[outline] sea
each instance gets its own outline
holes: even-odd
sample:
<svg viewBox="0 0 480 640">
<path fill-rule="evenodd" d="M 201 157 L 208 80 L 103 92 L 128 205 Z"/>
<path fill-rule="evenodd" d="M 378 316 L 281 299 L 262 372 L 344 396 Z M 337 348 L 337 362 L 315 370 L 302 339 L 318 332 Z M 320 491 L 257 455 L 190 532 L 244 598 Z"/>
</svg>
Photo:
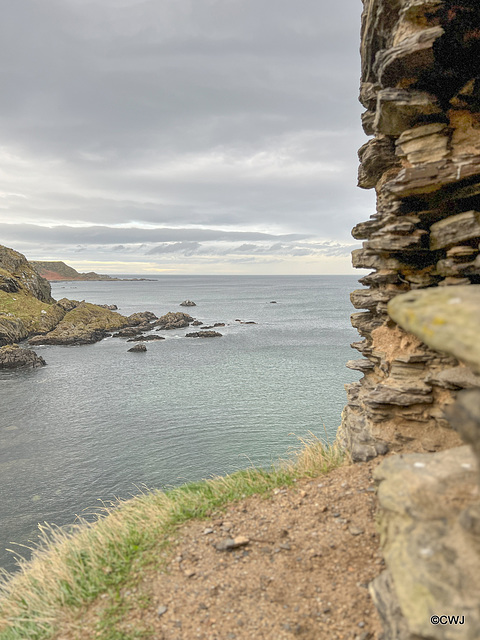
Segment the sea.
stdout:
<svg viewBox="0 0 480 640">
<path fill-rule="evenodd" d="M 16 555 L 28 557 L 28 548 L 37 543 L 39 522 L 67 526 L 79 516 L 89 517 L 111 501 L 125 499 L 149 488 L 163 489 L 252 466 L 267 467 L 300 445 L 300 439 L 312 434 L 333 442 L 346 400 L 344 384 L 357 380 L 360 375 L 344 366 L 354 355 L 349 345 L 358 338 L 350 323 L 350 291 L 358 287 L 356 276 L 186 276 L 162 275 L 151 281 L 100 281 L 52 283 L 52 295 L 101 304 L 116 304 L 123 315 L 148 310 L 159 316 L 169 311 L 185 311 L 208 324 L 225 323 L 218 338 L 185 338 L 188 328 L 162 332 L 166 340 L 146 343 L 147 353 L 130 353 L 126 339 L 110 337 L 90 346 L 37 346 L 34 350 L 46 360 L 47 366 L 32 370 L 0 371 L 0 567 L 14 572 Z M 185 308 L 178 305 L 185 299 L 194 300 L 196 307 Z"/>
</svg>

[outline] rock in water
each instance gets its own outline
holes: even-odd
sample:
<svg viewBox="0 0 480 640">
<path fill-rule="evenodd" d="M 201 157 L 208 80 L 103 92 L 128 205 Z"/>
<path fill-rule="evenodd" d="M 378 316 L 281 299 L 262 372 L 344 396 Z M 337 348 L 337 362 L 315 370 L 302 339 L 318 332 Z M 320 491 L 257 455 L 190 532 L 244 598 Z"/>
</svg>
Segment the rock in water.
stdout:
<svg viewBox="0 0 480 640">
<path fill-rule="evenodd" d="M 196 303 L 192 301 L 187 299 L 188 300 L 183 301 L 179 306 L 191 307 L 196 306 Z"/>
<path fill-rule="evenodd" d="M 146 346 L 144 344 L 140 343 L 129 349 L 128 348 L 128 352 L 146 352 L 147 350 Z"/>
<path fill-rule="evenodd" d="M 216 331 L 199 331 L 197 332 L 188 333 L 187 332 L 186 337 L 196 338 L 197 337 L 201 338 L 222 337 L 222 334 Z"/>
<path fill-rule="evenodd" d="M 187 327 L 195 320 L 189 314 L 182 312 L 169 312 L 158 319 L 156 323 L 159 327 L 158 330 L 169 330 Z"/>
<path fill-rule="evenodd" d="M 8 345 L 0 348 L 0 369 L 26 367 L 30 367 L 34 368 L 46 365 L 46 363 L 44 359 L 36 354 L 33 350 L 19 347 L 16 343 L 12 345 Z"/>
</svg>

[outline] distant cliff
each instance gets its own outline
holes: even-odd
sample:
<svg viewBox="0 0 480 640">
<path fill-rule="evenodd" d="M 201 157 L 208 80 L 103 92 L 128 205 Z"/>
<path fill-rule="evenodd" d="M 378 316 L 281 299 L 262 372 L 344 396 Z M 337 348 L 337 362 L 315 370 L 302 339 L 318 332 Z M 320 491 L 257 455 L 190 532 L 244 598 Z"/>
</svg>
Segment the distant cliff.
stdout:
<svg viewBox="0 0 480 640">
<path fill-rule="evenodd" d="M 135 318 L 129 319 L 108 309 L 81 301 L 63 299 L 56 302 L 51 295 L 51 288 L 49 282 L 37 272 L 36 262 L 34 268 L 24 255 L 12 249 L 0 245 L 0 347 L 21 341 L 36 335 L 36 343 L 65 344 L 86 344 L 102 339 L 108 331 L 140 323 L 141 319 Z M 67 272 L 71 271 L 80 279 L 93 274 L 80 274 L 63 263 L 44 263 L 47 264 L 62 265 Z"/>
<path fill-rule="evenodd" d="M 106 275 L 98 274 L 94 272 L 80 273 L 73 268 L 61 261 L 31 261 L 30 263 L 42 277 L 49 281 L 76 280 L 86 281 L 103 280 L 117 280 L 119 279 Z"/>
</svg>

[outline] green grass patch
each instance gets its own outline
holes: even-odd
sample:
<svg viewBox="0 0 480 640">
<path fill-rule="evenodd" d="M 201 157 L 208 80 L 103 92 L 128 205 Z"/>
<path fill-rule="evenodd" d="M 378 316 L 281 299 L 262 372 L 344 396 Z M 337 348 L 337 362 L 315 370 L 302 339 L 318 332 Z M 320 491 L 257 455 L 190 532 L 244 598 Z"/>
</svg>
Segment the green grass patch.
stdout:
<svg viewBox="0 0 480 640">
<path fill-rule="evenodd" d="M 105 630 L 104 640 L 132 639 L 143 635 L 130 635 L 120 630 L 123 600 L 119 595 L 121 588 L 138 580 L 143 567 L 158 567 L 160 551 L 167 550 L 178 526 L 192 518 L 204 518 L 231 503 L 254 494 L 267 494 L 277 487 L 291 486 L 300 478 L 317 476 L 341 465 L 344 460 L 343 454 L 336 445 L 325 445 L 313 435 L 298 450 L 291 452 L 290 457 L 267 470 L 252 468 L 224 476 L 187 484 L 167 491 L 154 490 L 105 508 L 94 524 L 81 521 L 67 532 L 47 525 L 40 527 L 42 544 L 34 550 L 32 560 L 20 562 L 20 571 L 12 576 L 5 575 L 0 587 L 0 640 L 46 640 L 53 637 L 64 619 L 75 619 L 84 608 L 101 594 L 107 594 L 108 604 L 101 613 L 99 623 Z"/>
</svg>

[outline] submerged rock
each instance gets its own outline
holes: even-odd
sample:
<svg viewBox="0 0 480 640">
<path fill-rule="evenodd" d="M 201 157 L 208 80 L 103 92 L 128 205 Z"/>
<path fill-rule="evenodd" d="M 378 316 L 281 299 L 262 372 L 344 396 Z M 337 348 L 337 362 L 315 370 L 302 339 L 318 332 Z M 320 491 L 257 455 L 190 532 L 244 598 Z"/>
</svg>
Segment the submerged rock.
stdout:
<svg viewBox="0 0 480 640">
<path fill-rule="evenodd" d="M 186 337 L 196 338 L 195 337 L 203 338 L 218 337 L 222 337 L 222 334 L 216 331 L 199 331 L 197 332 L 186 333 Z"/>
<path fill-rule="evenodd" d="M 128 348 L 128 352 L 146 352 L 147 350 L 146 346 L 143 344 L 138 344 L 133 347 L 129 349 Z"/>
<path fill-rule="evenodd" d="M 45 361 L 41 356 L 39 356 L 32 350 L 20 347 L 16 344 L 12 344 L 0 348 L 0 369 L 10 369 L 22 367 L 30 367 L 34 368 L 47 365 Z"/>
</svg>

